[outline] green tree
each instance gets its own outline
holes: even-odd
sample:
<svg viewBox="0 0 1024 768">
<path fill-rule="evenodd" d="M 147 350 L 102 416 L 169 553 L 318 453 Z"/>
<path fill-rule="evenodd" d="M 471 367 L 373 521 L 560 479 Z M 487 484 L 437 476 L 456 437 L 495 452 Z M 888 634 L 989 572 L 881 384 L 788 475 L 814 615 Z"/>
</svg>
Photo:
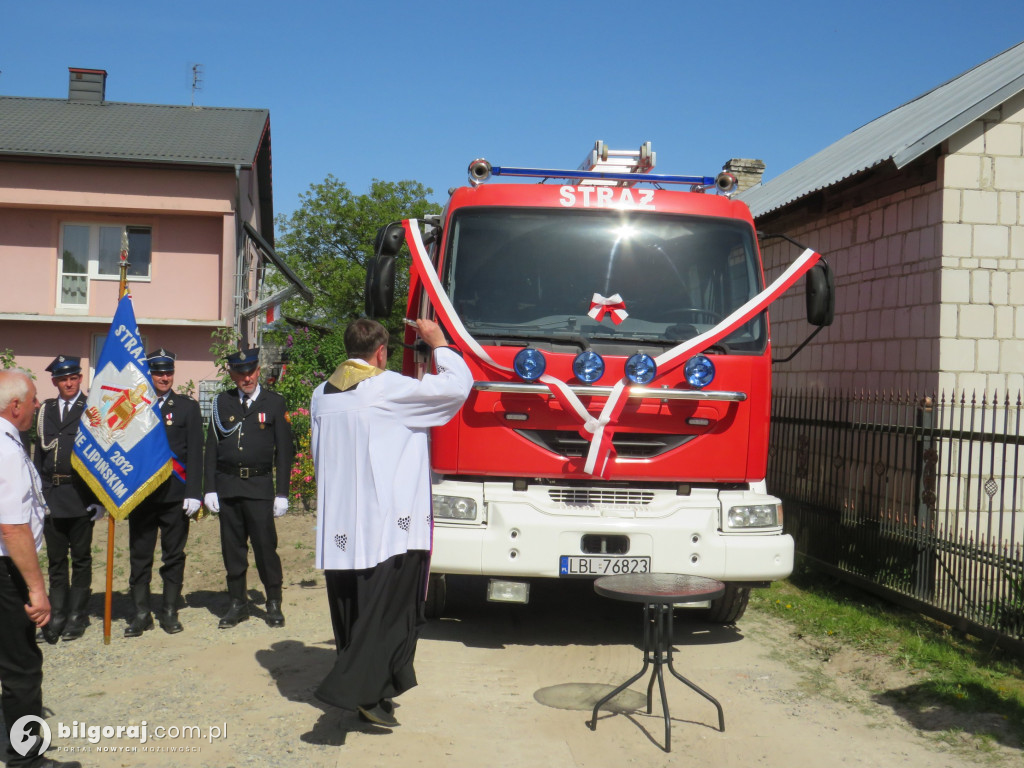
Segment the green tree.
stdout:
<svg viewBox="0 0 1024 768">
<path fill-rule="evenodd" d="M 307 406 L 313 389 L 345 359 L 342 335 L 347 323 L 363 314 L 366 267 L 373 254 L 377 230 L 388 223 L 440 212 L 440 206 L 426 199 L 433 191 L 414 181 L 388 182 L 374 179 L 367 194 L 357 195 L 331 174 L 300 195 L 301 206 L 291 215 L 277 217 L 276 252 L 315 294 L 312 304 L 296 298 L 285 303 L 284 314 L 292 324 L 277 323 L 264 333 L 265 338 L 286 348 L 288 359 L 286 373 L 274 387 L 286 397 L 290 410 Z M 402 322 L 408 286 L 409 257 L 404 250 L 396 267 L 395 305 L 391 317 L 383 321 L 393 338 L 403 338 Z M 269 275 L 268 282 L 272 287 L 285 285 L 280 275 Z M 392 364 L 400 364 L 400 356 L 392 355 Z"/>
<path fill-rule="evenodd" d="M 426 199 L 433 191 L 414 181 L 388 182 L 374 179 L 367 194 L 354 195 L 345 184 L 329 174 L 326 179 L 300 195 L 301 206 L 289 216 L 279 216 L 277 222 L 276 251 L 313 291 L 315 300 L 309 305 L 299 299 L 286 303 L 285 314 L 290 317 L 302 318 L 311 324 L 329 328 L 345 325 L 363 313 L 366 266 L 374 254 L 373 246 L 377 229 L 394 221 L 440 212 L 440 206 Z M 395 313 L 386 324 L 392 333 L 399 329 L 408 282 L 407 257 L 397 269 Z M 276 276 L 270 279 L 281 286 L 280 278 Z"/>
</svg>

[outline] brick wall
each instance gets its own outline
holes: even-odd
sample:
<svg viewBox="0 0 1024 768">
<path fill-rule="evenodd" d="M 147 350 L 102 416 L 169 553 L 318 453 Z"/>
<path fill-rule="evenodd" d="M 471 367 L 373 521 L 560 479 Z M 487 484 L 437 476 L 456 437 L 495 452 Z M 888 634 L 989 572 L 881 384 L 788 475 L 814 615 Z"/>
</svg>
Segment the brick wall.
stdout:
<svg viewBox="0 0 1024 768">
<path fill-rule="evenodd" d="M 937 180 L 830 214 L 804 218 L 785 233 L 825 254 L 837 275 L 837 320 L 789 364 L 775 366 L 775 388 L 875 391 L 1014 393 L 1024 390 L 1024 97 L 1022 93 L 951 138 L 939 159 Z M 784 356 L 807 335 L 802 290 L 799 284 L 771 310 L 774 356 Z M 774 244 L 765 249 L 766 276 L 770 280 L 798 255 L 793 247 Z"/>
<path fill-rule="evenodd" d="M 942 198 L 937 184 L 933 182 L 818 218 L 786 233 L 825 255 L 836 274 L 836 322 L 822 332 L 791 363 L 774 366 L 775 388 L 863 391 L 932 391 L 937 384 L 939 309 L 939 235 L 941 226 Z M 786 356 L 812 329 L 806 322 L 802 282 L 771 309 L 773 356 Z M 773 279 L 798 254 L 794 247 L 774 244 L 765 249 L 767 280 Z"/>
</svg>

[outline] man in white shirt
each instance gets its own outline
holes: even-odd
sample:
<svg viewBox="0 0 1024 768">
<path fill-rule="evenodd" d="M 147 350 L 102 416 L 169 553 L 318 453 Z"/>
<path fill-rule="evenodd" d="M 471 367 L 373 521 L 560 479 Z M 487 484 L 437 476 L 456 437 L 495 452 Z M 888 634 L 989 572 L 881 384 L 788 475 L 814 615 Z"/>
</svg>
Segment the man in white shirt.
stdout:
<svg viewBox="0 0 1024 768">
<path fill-rule="evenodd" d="M 386 369 L 388 332 L 376 321 L 363 318 L 351 322 L 344 337 L 348 359 L 314 392 L 311 403 L 312 451 L 317 479 L 317 524 L 316 565 L 324 571 L 338 654 L 334 667 L 314 693 L 320 701 L 349 710 L 357 710 L 363 719 L 389 727 L 397 726 L 391 698 L 417 685 L 413 664 L 418 633 L 425 621 L 424 604 L 432 533 L 430 468 L 428 450 L 429 428 L 445 424 L 456 414 L 470 393 L 473 377 L 459 354 L 448 347 L 443 331 L 431 320 L 417 320 L 419 336 L 432 348 L 436 372 L 417 380 Z"/>
<path fill-rule="evenodd" d="M 9 742 L 5 763 L 10 767 L 49 768 L 53 766 L 80 767 L 79 762 L 59 763 L 40 754 L 39 724 L 42 720 L 42 656 L 35 639 L 36 628 L 45 626 L 50 621 L 50 605 L 38 558 L 42 541 L 46 508 L 39 476 L 29 460 L 19 433 L 29 429 L 37 406 L 36 389 L 27 373 L 17 370 L 2 370 L 0 374 L 0 627 L 0 683 L 2 687 L 2 714 Z M 35 718 L 26 722 L 18 722 L 25 717 Z"/>
</svg>

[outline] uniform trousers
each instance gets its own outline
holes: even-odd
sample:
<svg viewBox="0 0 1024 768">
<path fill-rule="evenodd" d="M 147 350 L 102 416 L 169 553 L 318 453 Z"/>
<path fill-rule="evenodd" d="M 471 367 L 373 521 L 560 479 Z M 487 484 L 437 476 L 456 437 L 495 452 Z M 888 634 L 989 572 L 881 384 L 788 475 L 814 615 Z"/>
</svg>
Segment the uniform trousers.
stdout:
<svg viewBox="0 0 1024 768">
<path fill-rule="evenodd" d="M 94 523 L 89 515 L 74 517 L 55 517 L 51 515 L 45 519 L 44 532 L 47 552 L 49 585 L 51 593 L 55 588 L 67 588 L 69 583 L 68 568 L 68 557 L 70 553 L 71 563 L 70 587 L 91 591 L 92 579 L 92 557 L 91 548 Z"/>
<path fill-rule="evenodd" d="M 189 532 L 189 520 L 183 511 L 182 501 L 152 501 L 146 500 L 129 514 L 130 577 L 129 584 L 133 587 L 139 584 L 150 584 L 156 543 L 158 532 L 161 540 L 162 564 L 159 572 L 164 585 L 182 586 L 186 558 L 185 549 Z"/>
<path fill-rule="evenodd" d="M 0 557 L 0 668 L 0 705 L 8 738 L 16 721 L 24 715 L 42 717 L 42 666 L 43 656 L 36 642 L 36 627 L 28 617 L 25 607 L 28 602 L 28 590 L 23 579 L 10 557 Z M 30 755 L 21 756 L 9 745 L 5 758 L 8 767 L 30 764 L 37 756 L 37 749 L 30 750 Z M 35 723 L 30 732 L 38 734 L 39 726 Z"/>
<path fill-rule="evenodd" d="M 220 510 L 219 514 L 222 554 L 225 566 L 229 590 L 232 584 L 244 583 L 248 564 L 248 541 L 251 541 L 256 567 L 266 592 L 267 599 L 280 599 L 283 576 L 280 558 L 277 552 L 278 540 L 273 512 L 273 499 L 220 498 Z"/>
</svg>

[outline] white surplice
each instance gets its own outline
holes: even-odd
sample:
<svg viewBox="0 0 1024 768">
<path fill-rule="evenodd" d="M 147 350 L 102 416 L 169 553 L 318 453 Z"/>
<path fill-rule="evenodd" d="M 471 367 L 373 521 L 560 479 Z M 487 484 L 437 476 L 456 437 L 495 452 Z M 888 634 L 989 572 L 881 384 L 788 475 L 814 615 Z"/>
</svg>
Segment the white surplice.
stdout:
<svg viewBox="0 0 1024 768">
<path fill-rule="evenodd" d="M 449 422 L 463 404 L 472 388 L 472 376 L 461 356 L 444 346 L 433 352 L 437 372 L 419 380 L 388 371 L 364 380 L 346 392 L 325 393 L 325 382 L 314 391 L 311 403 L 311 448 L 317 480 L 317 521 L 316 568 L 327 570 L 367 569 L 409 550 L 431 549 L 431 490 L 429 460 L 429 428 Z"/>
</svg>

